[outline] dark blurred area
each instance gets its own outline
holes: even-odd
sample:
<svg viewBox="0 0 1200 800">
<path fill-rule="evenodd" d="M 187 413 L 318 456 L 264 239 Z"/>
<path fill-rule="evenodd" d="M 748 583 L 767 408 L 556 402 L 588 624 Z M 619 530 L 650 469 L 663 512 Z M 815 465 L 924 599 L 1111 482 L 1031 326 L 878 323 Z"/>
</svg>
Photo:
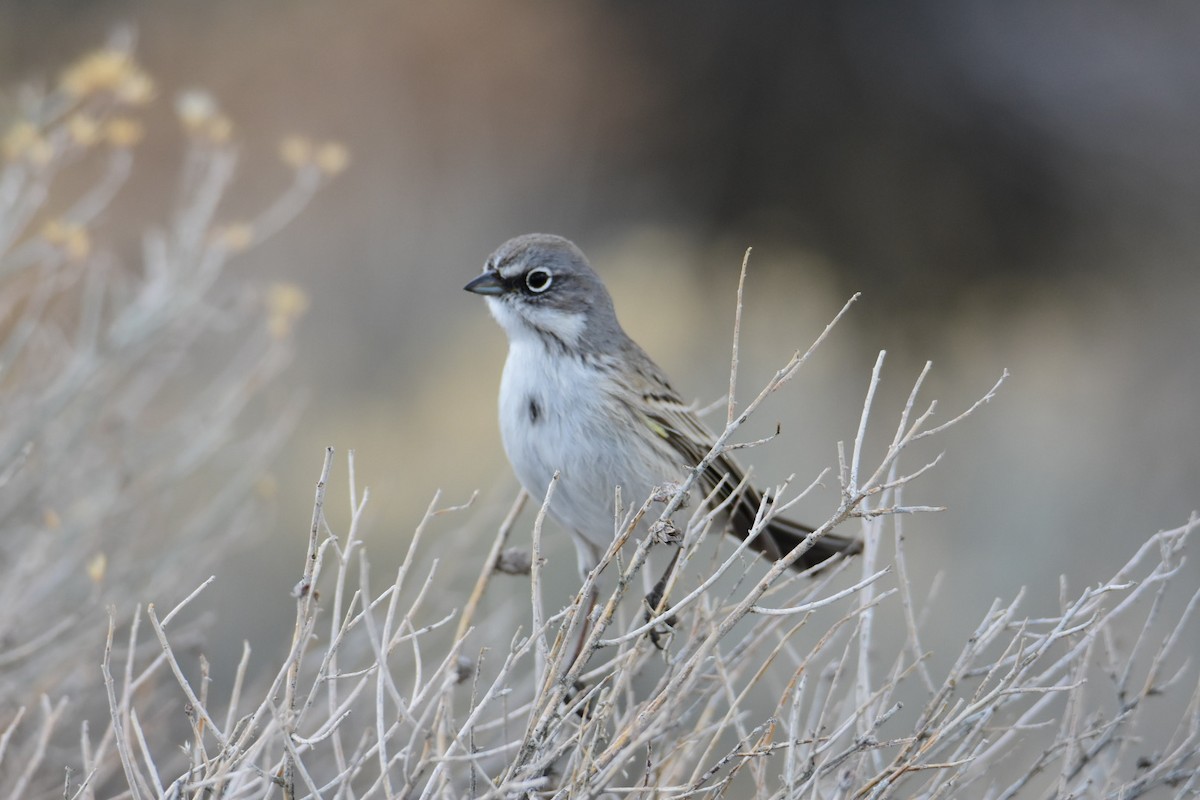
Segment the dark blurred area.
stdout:
<svg viewBox="0 0 1200 800">
<path fill-rule="evenodd" d="M 240 189 L 250 204 L 278 181 L 277 140 L 295 130 L 346 142 L 354 163 L 291 229 L 252 256 L 246 275 L 294 279 L 314 297 L 289 383 L 311 394 L 309 409 L 279 465 L 281 525 L 231 567 L 227 586 L 275 585 L 279 613 L 286 614 L 322 445 L 358 448 L 360 479 L 376 488 L 371 547 L 398 551 L 437 487 L 454 503 L 481 487 L 482 537 L 516 490 L 501 453 L 493 405 L 505 342 L 479 302 L 459 291 L 494 247 L 513 234 L 542 229 L 575 238 L 609 282 L 626 326 L 690 396 L 709 404 L 725 391 L 737 271 L 745 247 L 754 246 L 743 338 L 743 396 L 816 336 L 852 292 L 865 297 L 797 384 L 764 411 L 763 431 L 783 421 L 785 440 L 754 453 L 768 482 L 796 472 L 802 485 L 836 459 L 835 442 L 852 438 L 875 353 L 890 350 L 876 438 L 881 448 L 921 363 L 935 361 L 929 389 L 947 418 L 983 394 L 1005 367 L 1014 375 L 998 399 L 937 446 L 949 450 L 944 468 L 913 485 L 908 500 L 950 506 L 948 513 L 905 522 L 920 579 L 965 564 L 948 589 L 967 622 L 1021 584 L 1033 584 L 1032 603 L 1055 601 L 1061 572 L 1077 584 L 1108 576 L 1147 534 L 1183 523 L 1200 490 L 1198 317 L 1200 241 L 1200 6 L 1186 3 L 1051 5 L 1025 2 L 683 4 L 503 4 L 54 2 L 0 2 L 0 86 L 52 80 L 63 64 L 101 44 L 113 24 L 136 25 L 139 54 L 164 97 L 196 85 L 212 91 L 235 122 L 244 150 Z M 111 238 L 136 255 L 138 230 L 119 221 L 153 215 L 150 191 L 113 214 Z M 833 508 L 835 482 L 803 512 L 814 521 Z M 165 157 L 147 142 L 141 168 L 152 176 Z M 267 609 L 246 628 L 271 629 Z M 436 535 L 469 535 L 446 524 Z"/>
<path fill-rule="evenodd" d="M 10 81 L 46 75 L 96 42 L 118 21 L 139 27 L 143 57 L 172 83 L 206 85 L 254 131 L 289 125 L 333 129 L 357 143 L 377 182 L 418 172 L 450 192 L 469 172 L 488 197 L 459 198 L 460 207 L 492 199 L 501 218 L 537 208 L 547 224 L 603 232 L 650 224 L 680 226 L 701 239 L 785 240 L 817 250 L 918 311 L 952 300 L 982 280 L 1042 278 L 1071 270 L 1127 274 L 1133 243 L 1153 241 L 1169 251 L 1188 244 L 1200 191 L 1196 149 L 1200 63 L 1194 48 L 1200 10 L 1187 4 L 1132 8 L 1116 3 L 1090 5 L 1085 15 L 1032 3 L 944 2 L 909 5 L 767 2 L 747 11 L 733 6 L 582 4 L 566 10 L 519 3 L 502 8 L 396 9 L 385 3 L 364 3 L 349 11 L 315 3 L 170 5 L 129 2 L 10 2 L 3 5 L 0 66 Z"/>
</svg>

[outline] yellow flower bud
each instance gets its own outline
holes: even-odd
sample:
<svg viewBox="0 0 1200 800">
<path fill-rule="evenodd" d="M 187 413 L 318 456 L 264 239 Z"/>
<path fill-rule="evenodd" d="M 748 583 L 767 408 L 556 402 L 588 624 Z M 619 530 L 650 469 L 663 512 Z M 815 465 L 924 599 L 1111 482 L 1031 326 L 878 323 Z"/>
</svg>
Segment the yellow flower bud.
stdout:
<svg viewBox="0 0 1200 800">
<path fill-rule="evenodd" d="M 86 571 L 89 577 L 93 582 L 98 584 L 102 582 L 106 574 L 107 562 L 106 553 L 98 552 L 87 562 Z"/>
<path fill-rule="evenodd" d="M 212 239 L 215 244 L 231 252 L 240 252 L 245 250 L 254 242 L 254 228 L 248 223 L 233 223 L 219 228 L 215 231 Z"/>
<path fill-rule="evenodd" d="M 130 147 L 140 142 L 144 135 L 144 129 L 142 123 L 135 119 L 127 117 L 118 117 L 106 122 L 104 133 L 107 143 L 113 147 L 122 148 Z"/>
<path fill-rule="evenodd" d="M 49 244 L 62 250 L 72 261 L 81 261 L 87 257 L 90 252 L 90 237 L 86 229 L 77 223 L 67 222 L 55 219 L 47 222 L 43 227 L 41 232 L 42 236 Z"/>
<path fill-rule="evenodd" d="M 207 122 L 202 131 L 202 135 L 212 143 L 217 144 L 223 144 L 229 141 L 231 137 L 233 128 L 231 120 L 222 114 L 218 114 Z"/>
<path fill-rule="evenodd" d="M 72 261 L 81 261 L 89 255 L 91 246 L 89 233 L 82 226 L 74 225 L 69 228 L 63 245 L 66 253 Z"/>
<path fill-rule="evenodd" d="M 313 157 L 313 145 L 307 138 L 296 135 L 292 135 L 283 139 L 280 145 L 279 154 L 282 161 L 293 168 L 298 169 L 308 166 L 311 162 Z"/>
<path fill-rule="evenodd" d="M 141 106 L 150 102 L 154 98 L 155 89 L 153 80 L 144 72 L 138 71 L 129 75 L 116 89 L 117 98 L 122 102 L 136 106 Z"/>
<path fill-rule="evenodd" d="M 38 167 L 43 167 L 50 163 L 55 154 L 53 145 L 47 139 L 40 139 L 31 146 L 26 154 L 26 159 L 32 164 Z"/>
<path fill-rule="evenodd" d="M 72 115 L 66 122 L 67 130 L 73 142 L 80 147 L 90 147 L 99 139 L 99 126 L 95 118 L 88 114 L 81 112 Z"/>
<path fill-rule="evenodd" d="M 42 237 L 49 243 L 55 245 L 61 244 L 65 237 L 66 225 L 61 220 L 55 219 L 51 219 L 42 226 L 41 233 Z"/>
<path fill-rule="evenodd" d="M 349 164 L 349 152 L 345 146 L 337 142 L 329 142 L 320 146 L 315 153 L 314 161 L 319 169 L 327 176 L 332 177 L 342 172 Z"/>
<path fill-rule="evenodd" d="M 22 120 L 11 126 L 0 141 L 0 150 L 7 160 L 15 161 L 25 156 L 34 145 L 41 140 L 41 135 L 36 126 L 29 122 Z"/>
<path fill-rule="evenodd" d="M 109 91 L 119 94 L 123 89 L 135 96 L 147 89 L 149 80 L 135 64 L 128 52 L 112 49 L 102 49 L 83 57 L 64 72 L 61 81 L 61 89 L 79 99 L 98 92 Z"/>
<path fill-rule="evenodd" d="M 307 310 L 310 301 L 306 293 L 294 283 L 274 283 L 269 289 L 266 300 L 268 330 L 273 339 L 282 340 L 289 336 L 297 320 Z"/>
</svg>

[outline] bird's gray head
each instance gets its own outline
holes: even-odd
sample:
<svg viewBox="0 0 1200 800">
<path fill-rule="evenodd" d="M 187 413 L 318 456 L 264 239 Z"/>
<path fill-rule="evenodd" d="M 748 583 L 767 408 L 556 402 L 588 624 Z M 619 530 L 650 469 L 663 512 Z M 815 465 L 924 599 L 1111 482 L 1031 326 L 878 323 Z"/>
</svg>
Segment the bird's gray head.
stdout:
<svg viewBox="0 0 1200 800">
<path fill-rule="evenodd" d="M 580 249 L 570 241 L 560 236 L 533 233 L 516 237 L 504 243 L 486 260 L 483 273 L 465 286 L 466 290 L 485 296 L 491 312 L 513 341 L 532 337 L 574 350 L 582 349 L 604 351 L 625 335 L 617 322 L 610 295 Z"/>
</svg>

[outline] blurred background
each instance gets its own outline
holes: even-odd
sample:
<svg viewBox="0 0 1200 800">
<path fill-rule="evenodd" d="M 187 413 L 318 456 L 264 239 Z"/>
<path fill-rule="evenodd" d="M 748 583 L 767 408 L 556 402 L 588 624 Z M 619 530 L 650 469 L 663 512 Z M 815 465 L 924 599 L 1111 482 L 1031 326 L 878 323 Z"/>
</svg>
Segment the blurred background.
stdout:
<svg viewBox="0 0 1200 800">
<path fill-rule="evenodd" d="M 506 342 L 479 299 L 460 291 L 493 249 L 509 236 L 538 229 L 574 238 L 609 284 L 625 327 L 668 372 L 683 395 L 709 405 L 726 392 L 737 274 L 745 248 L 753 246 L 742 337 L 740 397 L 748 399 L 795 350 L 805 348 L 854 291 L 864 295 L 807 368 L 763 409 L 746 439 L 783 429 L 773 444 L 744 454 L 764 483 L 807 482 L 836 461 L 836 442 L 852 439 L 876 353 L 888 350 L 871 440 L 880 454 L 911 384 L 926 360 L 934 364 L 925 392 L 945 421 L 983 394 L 1007 367 L 1012 375 L 993 404 L 907 460 L 913 468 L 945 449 L 944 464 L 909 487 L 907 502 L 948 506 L 947 512 L 905 520 L 911 567 L 920 583 L 948 569 L 938 623 L 951 637 L 966 634 L 994 598 L 1030 586 L 1029 614 L 1057 603 L 1060 573 L 1075 587 L 1107 578 L 1150 533 L 1184 523 L 1200 495 L 1200 224 L 1200 5 L 949 2 L 906 5 L 764 2 L 749 10 L 681 4 L 204 2 L 1 0 L 0 85 L 10 98 L 21 83 L 53 82 L 64 64 L 101 44 L 116 23 L 136 25 L 139 59 L 155 78 L 163 117 L 177 91 L 209 89 L 234 122 L 243 157 L 228 216 L 270 194 L 283 181 L 277 142 L 293 132 L 345 142 L 353 163 L 284 234 L 245 258 L 246 279 L 297 282 L 312 299 L 282 391 L 307 397 L 304 414 L 273 466 L 276 519 L 217 571 L 220 591 L 207 600 L 228 626 L 229 642 L 287 636 L 322 447 L 357 450 L 358 479 L 373 490 L 366 540 L 383 575 L 391 572 L 435 490 L 453 504 L 481 491 L 476 511 L 432 522 L 428 536 L 455 537 L 465 553 L 480 553 L 516 489 L 496 432 L 495 398 Z M 152 213 L 176 153 L 151 137 L 140 148 L 136 182 L 104 221 L 110 239 L 136 264 L 140 220 Z M 819 523 L 837 506 L 835 479 L 803 502 L 799 516 Z M 335 529 L 345 524 L 344 461 L 329 513 Z M 562 536 L 550 558 L 573 581 L 575 556 Z"/>
</svg>

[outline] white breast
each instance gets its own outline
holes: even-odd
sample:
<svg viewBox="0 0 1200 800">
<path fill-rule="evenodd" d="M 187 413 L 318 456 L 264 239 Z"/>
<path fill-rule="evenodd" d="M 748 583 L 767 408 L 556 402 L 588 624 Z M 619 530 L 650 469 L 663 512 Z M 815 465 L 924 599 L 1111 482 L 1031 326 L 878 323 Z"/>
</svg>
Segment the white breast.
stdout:
<svg viewBox="0 0 1200 800">
<path fill-rule="evenodd" d="M 623 505 L 640 504 L 653 486 L 667 477 L 647 475 L 648 467 L 633 455 L 641 449 L 629 442 L 630 428 L 622 415 L 628 413 L 612 400 L 611 385 L 602 372 L 572 356 L 549 352 L 539 338 L 515 337 L 510 340 L 510 348 L 501 383 L 500 400 L 500 424 L 505 450 L 518 479 L 535 500 L 542 499 L 555 471 L 561 473 L 549 511 L 565 527 L 599 548 L 606 547 L 613 535 L 615 486 L 622 485 Z"/>
</svg>

